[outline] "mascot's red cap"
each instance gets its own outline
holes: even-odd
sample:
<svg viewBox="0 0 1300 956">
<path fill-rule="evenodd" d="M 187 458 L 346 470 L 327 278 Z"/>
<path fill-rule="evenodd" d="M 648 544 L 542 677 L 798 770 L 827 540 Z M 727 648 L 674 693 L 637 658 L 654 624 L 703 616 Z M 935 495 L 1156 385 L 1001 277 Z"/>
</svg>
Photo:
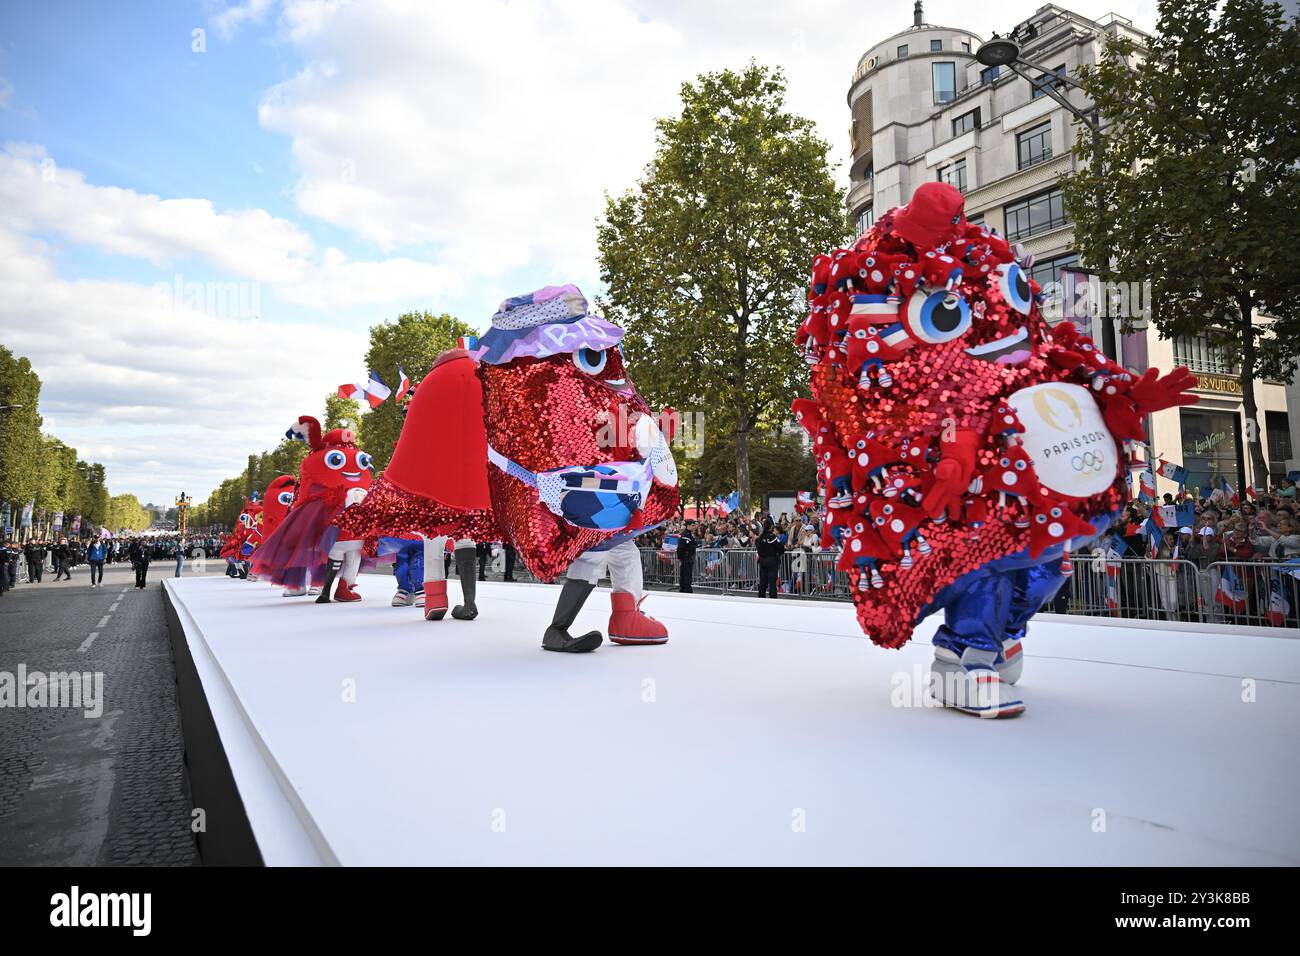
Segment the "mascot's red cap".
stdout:
<svg viewBox="0 0 1300 956">
<path fill-rule="evenodd" d="M 963 194 L 949 183 L 930 181 L 918 186 L 908 204 L 896 213 L 893 226 L 895 232 L 919 250 L 933 249 L 954 239 L 965 223 Z"/>
</svg>

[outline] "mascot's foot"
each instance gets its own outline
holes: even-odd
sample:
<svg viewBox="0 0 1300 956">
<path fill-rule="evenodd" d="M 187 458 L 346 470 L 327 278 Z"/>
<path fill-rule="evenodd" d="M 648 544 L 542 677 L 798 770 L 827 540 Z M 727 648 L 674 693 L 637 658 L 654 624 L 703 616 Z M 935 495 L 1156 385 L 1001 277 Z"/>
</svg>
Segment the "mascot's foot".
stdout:
<svg viewBox="0 0 1300 956">
<path fill-rule="evenodd" d="M 568 632 L 594 586 L 591 582 L 576 580 L 567 580 L 561 592 L 552 622 L 545 632 L 542 644 L 543 649 L 551 651 L 577 653 L 593 651 L 602 643 L 603 638 L 599 631 L 591 631 L 575 638 Z"/>
<path fill-rule="evenodd" d="M 307 591 L 308 596 L 315 596 L 321 594 L 321 588 L 317 586 L 310 586 Z"/>
<path fill-rule="evenodd" d="M 342 564 L 339 560 L 331 559 L 327 561 L 326 574 L 324 584 L 316 601 L 318 604 L 330 603 L 330 593 Z M 340 584 L 344 583 L 340 580 Z"/>
<path fill-rule="evenodd" d="M 931 689 L 936 699 L 945 706 L 967 713 L 985 717 L 1014 717 L 1024 712 L 1025 704 L 998 672 L 991 662 L 978 659 L 992 652 L 981 653 L 968 650 L 960 657 L 953 651 L 943 647 L 936 647 L 931 669 L 932 678 Z"/>
<path fill-rule="evenodd" d="M 608 626 L 608 634 L 611 642 L 619 644 L 662 644 L 668 642 L 668 633 L 666 627 L 655 619 L 640 611 L 640 603 L 645 600 L 645 595 L 639 601 L 635 600 L 632 594 L 622 591 L 612 591 L 611 596 L 612 611 Z"/>
<path fill-rule="evenodd" d="M 298 597 L 306 595 L 308 593 L 308 589 L 304 586 L 295 588 L 286 587 L 282 592 L 282 597 Z"/>
<path fill-rule="evenodd" d="M 475 603 L 477 582 L 475 578 L 476 549 L 472 547 L 463 547 L 455 549 L 455 560 L 463 598 L 463 604 L 452 608 L 452 617 L 459 620 L 472 620 L 478 616 L 478 611 Z"/>
<path fill-rule="evenodd" d="M 421 608 L 425 608 L 425 596 L 423 591 L 419 591 L 414 596 L 414 606 Z"/>
<path fill-rule="evenodd" d="M 391 601 L 391 606 L 396 607 L 413 606 L 415 603 L 415 597 L 409 592 L 403 589 L 398 589 Z"/>
<path fill-rule="evenodd" d="M 1008 638 L 1003 641 L 1002 651 L 993 665 L 1005 683 L 1015 685 L 1022 675 L 1024 659 L 1020 637 Z"/>
<path fill-rule="evenodd" d="M 341 579 L 338 583 L 334 596 L 335 601 L 348 603 L 362 600 L 362 596 L 358 593 L 354 591 L 347 581 Z"/>
<path fill-rule="evenodd" d="M 447 591 L 447 581 L 425 581 L 425 603 L 424 616 L 426 620 L 433 621 L 441 620 L 448 610 Z"/>
</svg>

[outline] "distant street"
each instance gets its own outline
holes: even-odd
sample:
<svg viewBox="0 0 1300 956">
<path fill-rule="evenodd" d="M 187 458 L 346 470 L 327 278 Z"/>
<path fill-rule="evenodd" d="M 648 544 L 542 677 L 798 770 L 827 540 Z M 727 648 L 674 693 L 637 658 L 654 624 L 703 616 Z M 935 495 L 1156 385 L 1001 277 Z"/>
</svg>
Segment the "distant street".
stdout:
<svg viewBox="0 0 1300 956">
<path fill-rule="evenodd" d="M 0 678 L 12 689 L 22 673 L 29 687 L 43 684 L 52 697 L 62 673 L 90 674 L 83 683 L 92 698 L 97 681 L 102 680 L 98 717 L 86 698 L 77 706 L 15 706 L 11 695 L 0 708 L 0 865 L 196 865 L 197 857 L 190 827 L 191 802 L 185 785 L 182 738 L 160 580 L 174 572 L 173 561 L 160 560 L 151 565 L 148 589 L 135 590 L 133 569 L 126 562 L 106 567 L 103 588 L 90 589 L 88 567 L 75 568 L 72 582 L 53 583 L 51 572 L 41 584 L 21 584 L 0 596 Z M 220 573 L 224 562 L 208 561 L 207 573 Z M 33 691 L 16 688 L 27 704 Z"/>
</svg>

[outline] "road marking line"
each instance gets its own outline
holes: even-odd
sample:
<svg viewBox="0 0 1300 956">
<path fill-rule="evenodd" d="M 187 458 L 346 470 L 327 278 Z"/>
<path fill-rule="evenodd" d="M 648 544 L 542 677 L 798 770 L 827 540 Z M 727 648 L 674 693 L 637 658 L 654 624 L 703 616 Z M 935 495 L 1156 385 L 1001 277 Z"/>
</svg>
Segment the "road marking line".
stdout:
<svg viewBox="0 0 1300 956">
<path fill-rule="evenodd" d="M 113 612 L 117 610 L 120 604 L 120 599 L 110 606 L 110 612 Z"/>
<path fill-rule="evenodd" d="M 94 632 L 91 632 L 87 639 L 79 646 L 78 651 L 84 653 L 99 635 L 98 631 Z"/>
<path fill-rule="evenodd" d="M 105 615 L 96 626 L 101 628 L 105 627 L 109 619 L 110 615 Z"/>
<path fill-rule="evenodd" d="M 127 594 L 129 592 L 130 588 L 123 588 L 121 592 L 119 593 L 123 594 Z"/>
</svg>

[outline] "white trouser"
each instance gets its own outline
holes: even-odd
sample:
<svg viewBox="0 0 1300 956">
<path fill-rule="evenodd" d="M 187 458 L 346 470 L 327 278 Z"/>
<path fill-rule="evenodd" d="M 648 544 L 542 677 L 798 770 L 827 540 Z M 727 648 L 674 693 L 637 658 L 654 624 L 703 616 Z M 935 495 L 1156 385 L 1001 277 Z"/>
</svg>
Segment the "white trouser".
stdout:
<svg viewBox="0 0 1300 956">
<path fill-rule="evenodd" d="M 628 540 L 608 550 L 584 552 L 573 561 L 567 572 L 568 579 L 584 580 L 596 585 L 607 569 L 613 590 L 629 592 L 638 602 L 642 595 L 643 578 L 640 552 L 633 540 Z"/>
<path fill-rule="evenodd" d="M 424 578 L 425 582 L 444 581 L 446 575 L 445 552 L 446 543 L 449 537 L 444 535 L 432 538 L 422 536 L 424 543 Z M 475 549 L 476 543 L 471 539 L 457 539 L 455 543 L 455 551 L 466 547 Z"/>
<path fill-rule="evenodd" d="M 343 562 L 339 574 L 340 578 L 348 583 L 349 587 L 356 583 L 361 561 L 362 542 L 358 540 L 342 540 L 336 542 L 330 550 L 328 555 L 329 559 Z"/>
</svg>

